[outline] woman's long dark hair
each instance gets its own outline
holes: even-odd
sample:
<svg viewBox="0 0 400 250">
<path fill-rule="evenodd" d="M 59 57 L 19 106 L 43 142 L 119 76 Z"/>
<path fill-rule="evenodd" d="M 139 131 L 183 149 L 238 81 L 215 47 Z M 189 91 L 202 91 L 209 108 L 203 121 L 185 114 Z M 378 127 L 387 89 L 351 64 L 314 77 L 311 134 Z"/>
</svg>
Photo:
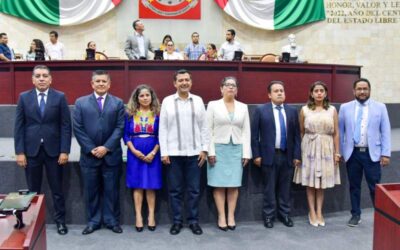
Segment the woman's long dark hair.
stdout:
<svg viewBox="0 0 400 250">
<path fill-rule="evenodd" d="M 127 105 L 126 110 L 129 116 L 134 116 L 139 109 L 140 108 L 139 99 L 140 92 L 144 89 L 148 90 L 151 96 L 152 100 L 150 106 L 150 108 L 154 115 L 158 115 L 160 111 L 160 104 L 155 92 L 150 86 L 145 84 L 140 84 L 142 85 L 137 86 L 135 90 L 132 93 Z"/>
<path fill-rule="evenodd" d="M 33 39 L 34 44 L 35 42 L 36 49 L 40 49 L 44 53 L 45 50 L 43 42 L 39 39 Z M 29 53 L 31 53 L 35 52 L 34 50 L 33 52 L 31 46 L 29 49 Z"/>
<path fill-rule="evenodd" d="M 316 86 L 321 86 L 324 88 L 326 95 L 323 101 L 323 108 L 326 110 L 328 110 L 330 105 L 330 102 L 328 96 L 328 89 L 326 85 L 323 81 L 317 81 L 313 83 L 310 88 L 308 100 L 307 105 L 308 108 L 315 111 L 316 105 L 314 98 L 313 99 L 312 94 Z"/>
</svg>

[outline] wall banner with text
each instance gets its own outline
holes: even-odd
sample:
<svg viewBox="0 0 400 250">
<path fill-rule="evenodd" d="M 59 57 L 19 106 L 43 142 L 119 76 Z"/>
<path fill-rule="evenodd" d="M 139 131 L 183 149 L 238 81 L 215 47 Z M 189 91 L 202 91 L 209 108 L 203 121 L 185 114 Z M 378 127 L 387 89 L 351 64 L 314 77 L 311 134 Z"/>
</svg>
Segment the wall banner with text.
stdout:
<svg viewBox="0 0 400 250">
<path fill-rule="evenodd" d="M 201 0 L 139 0 L 139 18 L 158 19 L 201 19 Z"/>
</svg>

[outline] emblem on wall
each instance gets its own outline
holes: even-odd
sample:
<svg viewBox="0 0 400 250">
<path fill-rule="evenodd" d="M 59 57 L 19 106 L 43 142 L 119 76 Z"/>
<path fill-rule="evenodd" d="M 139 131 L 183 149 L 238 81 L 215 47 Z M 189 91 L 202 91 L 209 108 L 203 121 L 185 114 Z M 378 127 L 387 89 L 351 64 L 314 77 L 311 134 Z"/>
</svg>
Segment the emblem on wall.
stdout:
<svg viewBox="0 0 400 250">
<path fill-rule="evenodd" d="M 201 19 L 201 0 L 139 0 L 139 18 L 162 19 Z"/>
</svg>

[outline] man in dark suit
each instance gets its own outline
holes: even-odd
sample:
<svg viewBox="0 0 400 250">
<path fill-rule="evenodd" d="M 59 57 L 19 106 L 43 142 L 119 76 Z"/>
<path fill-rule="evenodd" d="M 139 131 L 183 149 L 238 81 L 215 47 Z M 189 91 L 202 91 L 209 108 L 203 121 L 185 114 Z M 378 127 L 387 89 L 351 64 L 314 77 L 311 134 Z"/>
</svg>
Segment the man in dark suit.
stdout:
<svg viewBox="0 0 400 250">
<path fill-rule="evenodd" d="M 108 93 L 111 84 L 111 80 L 109 75 L 106 71 L 98 70 L 93 72 L 91 85 L 95 92 L 77 99 L 75 105 L 75 109 L 73 113 L 74 131 L 77 140 L 81 147 L 80 166 L 83 179 L 86 208 L 88 223 L 82 234 L 89 234 L 100 228 L 103 222 L 107 228 L 116 233 L 122 233 L 122 229 L 119 224 L 120 207 L 119 206 L 119 182 L 122 159 L 121 139 L 124 127 L 124 106 L 122 100 Z"/>
<path fill-rule="evenodd" d="M 252 140 L 252 150 L 255 165 L 262 168 L 263 178 L 265 182 L 263 208 L 264 226 L 272 229 L 275 217 L 277 204 L 278 202 L 278 219 L 285 225 L 289 227 L 293 227 L 293 222 L 290 217 L 290 190 L 293 172 L 293 167 L 299 165 L 301 157 L 299 120 L 297 111 L 294 107 L 284 104 L 285 98 L 284 83 L 280 81 L 272 81 L 268 87 L 268 95 L 272 102 L 257 107 L 253 116 L 251 134 Z"/>
<path fill-rule="evenodd" d="M 43 170 L 43 164 L 45 167 L 48 181 L 52 194 L 55 213 L 54 217 L 57 227 L 58 234 L 64 235 L 69 232 L 65 224 L 65 204 L 62 186 L 62 181 L 63 167 L 67 162 L 71 144 L 71 121 L 69 108 L 64 93 L 49 88 L 52 82 L 52 78 L 48 67 L 43 65 L 37 65 L 33 70 L 32 81 L 35 88 L 20 94 L 16 112 L 14 136 L 16 159 L 17 164 L 25 169 L 26 178 L 29 190 L 40 194 Z"/>
<path fill-rule="evenodd" d="M 136 60 L 141 59 L 146 60 L 148 56 L 148 50 L 153 51 L 153 48 L 149 39 L 143 35 L 144 28 L 144 24 L 139 20 L 135 20 L 133 23 L 134 33 L 128 36 L 128 37 L 125 43 L 125 47 L 124 49 L 125 53 L 129 60 Z"/>
</svg>

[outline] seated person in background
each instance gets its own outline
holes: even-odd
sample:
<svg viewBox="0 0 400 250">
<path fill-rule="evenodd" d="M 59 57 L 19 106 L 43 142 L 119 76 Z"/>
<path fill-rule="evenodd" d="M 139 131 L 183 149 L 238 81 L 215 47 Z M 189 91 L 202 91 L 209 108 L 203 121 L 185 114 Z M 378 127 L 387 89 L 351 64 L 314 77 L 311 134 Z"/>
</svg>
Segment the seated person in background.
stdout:
<svg viewBox="0 0 400 250">
<path fill-rule="evenodd" d="M 218 60 L 218 55 L 217 50 L 215 44 L 211 43 L 208 43 L 206 49 L 206 53 L 202 54 L 199 58 L 198 60 L 212 61 L 217 60 Z"/>
<path fill-rule="evenodd" d="M 96 51 L 96 43 L 93 41 L 89 41 L 87 45 L 87 49 L 90 49 L 94 51 L 94 60 L 102 60 L 107 60 L 106 56 L 102 53 Z M 93 60 L 93 59 L 88 58 L 88 53 L 86 53 L 85 58 L 85 60 Z"/>
<path fill-rule="evenodd" d="M 164 50 L 163 56 L 164 60 L 183 60 L 183 57 L 181 53 L 175 51 L 174 43 L 173 41 L 169 41 L 167 44 L 167 48 L 165 52 Z"/>
<path fill-rule="evenodd" d="M 39 39 L 33 39 L 31 43 L 31 44 L 30 48 L 25 57 L 27 61 L 32 61 L 45 60 L 45 50 L 43 42 Z"/>
<path fill-rule="evenodd" d="M 8 37 L 6 33 L 0 33 L 0 61 L 10 61 L 14 60 L 14 55 L 13 51 L 8 45 Z"/>
<path fill-rule="evenodd" d="M 293 33 L 288 36 L 288 40 L 289 44 L 282 47 L 282 53 L 285 52 L 290 53 L 290 62 L 296 62 L 300 63 L 305 62 L 301 57 L 302 51 L 303 50 L 302 46 L 300 46 L 296 44 L 296 37 Z"/>
<path fill-rule="evenodd" d="M 162 44 L 160 44 L 159 49 L 163 51 L 166 51 L 167 49 L 167 44 L 169 41 L 173 41 L 171 35 L 167 34 L 168 35 L 165 35 L 162 41 Z M 175 51 L 178 52 L 179 52 L 179 49 L 176 48 Z"/>
</svg>

